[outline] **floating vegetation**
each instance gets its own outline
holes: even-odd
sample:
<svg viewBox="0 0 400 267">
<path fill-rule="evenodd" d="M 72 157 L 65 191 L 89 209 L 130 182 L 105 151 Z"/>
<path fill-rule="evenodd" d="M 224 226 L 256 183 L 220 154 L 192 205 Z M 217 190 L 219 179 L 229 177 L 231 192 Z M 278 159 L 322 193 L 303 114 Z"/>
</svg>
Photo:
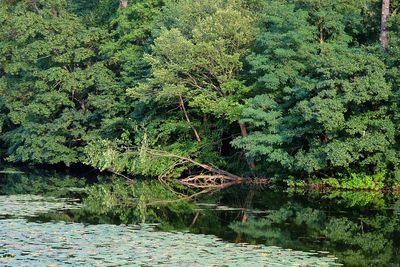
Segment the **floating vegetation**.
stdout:
<svg viewBox="0 0 400 267">
<path fill-rule="evenodd" d="M 8 196 L 0 195 L 0 217 L 10 217 L 15 218 L 30 217 L 38 215 L 44 213 L 52 211 L 61 210 L 67 210 L 79 208 L 79 203 L 70 199 L 62 199 L 51 197 L 46 197 L 31 195 L 14 195 Z"/>
<path fill-rule="evenodd" d="M 201 266 L 331 266 L 338 265 L 333 257 L 319 257 L 318 253 L 295 251 L 272 246 L 227 243 L 214 236 L 181 232 L 157 232 L 151 226 L 99 225 L 86 225 L 79 223 L 29 223 L 22 219 L 0 220 L 0 239 L 2 243 L 0 247 L 0 265 L 15 266 L 30 266 L 67 265 L 80 266 L 84 265 L 93 266 L 119 266 L 123 265 L 142 266 Z M 15 257 L 8 257 L 4 255 L 15 255 Z"/>
<path fill-rule="evenodd" d="M 140 226 L 104 224 L 93 225 L 80 223 L 69 223 L 61 221 L 41 222 L 29 222 L 25 218 L 52 211 L 61 211 L 79 207 L 77 203 L 62 199 L 29 195 L 19 195 L 15 196 L 0 196 L 0 221 L 0 266 L 119 266 L 123 265 L 136 266 L 278 266 L 332 266 L 337 265 L 335 257 L 315 252 L 309 252 L 295 251 L 274 246 L 228 243 L 213 235 L 195 234 L 187 232 L 163 232 L 155 230 L 154 225 L 145 224 Z"/>
</svg>

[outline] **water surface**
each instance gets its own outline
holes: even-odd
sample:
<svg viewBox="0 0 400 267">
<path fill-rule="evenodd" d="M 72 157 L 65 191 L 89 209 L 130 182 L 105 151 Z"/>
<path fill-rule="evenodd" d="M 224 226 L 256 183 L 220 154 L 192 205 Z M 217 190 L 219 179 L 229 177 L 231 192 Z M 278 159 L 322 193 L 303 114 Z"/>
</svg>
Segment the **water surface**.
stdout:
<svg viewBox="0 0 400 267">
<path fill-rule="evenodd" d="M 57 201 L 53 198 L 46 198 L 28 195 L 0 196 L 0 214 L 1 218 L 0 224 L 0 264 L 6 266 L 80 266 L 84 265 L 93 266 L 267 266 L 335 266 L 334 257 L 322 257 L 315 253 L 296 251 L 273 246 L 243 244 L 226 242 L 215 236 L 172 231 L 166 232 L 158 231 L 151 225 L 123 225 L 101 224 L 92 225 L 83 223 L 58 221 L 46 222 L 32 220 L 34 216 L 46 212 L 55 211 L 60 213 L 70 208 L 78 208 L 72 203 L 67 203 L 65 198 Z"/>
<path fill-rule="evenodd" d="M 264 189 L 241 187 L 233 188 L 201 198 L 184 209 L 180 207 L 167 209 L 152 207 L 150 211 L 154 216 L 144 224 L 133 215 L 132 207 L 114 208 L 112 212 L 102 213 L 83 208 L 79 199 L 86 197 L 82 190 L 85 185 L 84 179 L 52 173 L 38 172 L 25 174 L 0 174 L 0 232 L 0 266 L 75 266 L 79 265 L 102 266 L 333 266 L 343 264 L 347 266 L 400 266 L 400 203 L 398 195 L 375 192 L 337 192 L 291 191 L 279 189 Z"/>
</svg>

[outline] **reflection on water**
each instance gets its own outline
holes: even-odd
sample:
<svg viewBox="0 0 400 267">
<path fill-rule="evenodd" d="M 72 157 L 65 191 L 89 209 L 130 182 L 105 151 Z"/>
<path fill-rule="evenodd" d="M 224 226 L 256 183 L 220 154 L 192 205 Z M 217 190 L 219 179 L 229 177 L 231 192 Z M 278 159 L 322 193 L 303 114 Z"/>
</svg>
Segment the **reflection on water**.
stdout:
<svg viewBox="0 0 400 267">
<path fill-rule="evenodd" d="M 28 168 L 23 171 L 12 168 L 8 168 L 5 170 L 0 171 L 0 195 L 22 194 L 43 195 L 49 195 L 55 197 L 73 197 L 80 196 L 86 184 L 85 179 L 82 177 L 78 178 L 67 174 L 58 173 L 53 171 L 48 171 Z"/>
<path fill-rule="evenodd" d="M 155 231 L 151 226 L 145 225 L 139 226 L 102 224 L 96 225 L 87 225 L 80 223 L 50 222 L 29 222 L 23 219 L 1 219 L 0 224 L 0 265 L 11 266 L 35 266 L 64 265 L 79 266 L 83 265 L 94 266 L 120 266 L 124 265 L 147 266 L 209 266 L 335 266 L 334 257 L 318 257 L 316 253 L 289 250 L 271 246 L 227 243 L 216 237 L 211 235 L 192 234 L 187 232 L 165 232 Z M 40 211 L 35 206 L 31 208 L 26 201 L 27 196 L 23 196 L 21 201 L 17 196 L 4 197 L 0 197 L 0 204 L 11 205 L 21 207 L 25 202 L 25 206 L 14 215 L 12 209 L 6 213 L 12 217 L 32 214 Z M 64 205 L 55 206 L 53 201 L 46 203 L 42 198 L 40 203 L 44 206 L 49 203 L 48 209 L 58 209 Z"/>
<path fill-rule="evenodd" d="M 293 193 L 289 195 L 281 192 L 265 192 L 259 192 L 255 205 L 261 205 L 270 211 L 266 216 L 250 216 L 245 222 L 232 222 L 229 226 L 245 240 L 252 242 L 310 251 L 317 250 L 328 250 L 340 259 L 338 260 L 348 266 L 400 266 L 400 227 L 399 202 L 396 196 L 373 192 L 329 192 L 321 193 L 311 192 Z M 336 198 L 337 202 L 331 201 Z M 271 203 L 271 196 L 267 195 L 273 195 Z"/>
<path fill-rule="evenodd" d="M 400 199 L 398 195 L 375 192 L 336 192 L 261 190 L 249 188 L 233 188 L 204 197 L 196 203 L 174 202 L 170 193 L 151 183 L 136 183 L 130 186 L 120 182 L 102 185 L 83 191 L 82 179 L 37 173 L 0 175 L 0 193 L 40 193 L 57 196 L 57 198 L 22 196 L 0 197 L 0 265 L 20 266 L 24 262 L 28 267 L 34 262 L 42 261 L 43 265 L 62 262 L 77 265 L 83 262 L 93 265 L 108 262 L 110 266 L 128 264 L 150 266 L 165 263 L 169 266 L 188 265 L 220 266 L 226 264 L 233 266 L 262 266 L 262 262 L 269 266 L 319 266 L 334 264 L 333 255 L 346 266 L 400 266 Z M 82 209 L 76 202 L 68 202 L 58 197 L 75 197 L 79 195 L 85 198 Z M 144 221 L 158 224 L 153 227 L 145 226 L 141 228 L 126 225 L 139 224 Z M 50 186 L 45 185 L 50 180 Z"/>
<path fill-rule="evenodd" d="M 398 248 L 394 246 L 399 233 L 398 218 L 380 215 L 369 217 L 365 217 L 361 216 L 352 220 L 346 217 L 331 217 L 326 213 L 322 211 L 298 205 L 288 204 L 270 214 L 263 218 L 252 218 L 244 223 L 234 223 L 230 226 L 238 233 L 244 233 L 248 239 L 255 239 L 263 243 L 270 245 L 277 245 L 296 249 L 300 248 L 304 250 L 325 250 L 332 251 L 340 260 L 348 265 L 357 266 L 385 266 L 391 262 L 399 262 Z"/>
</svg>

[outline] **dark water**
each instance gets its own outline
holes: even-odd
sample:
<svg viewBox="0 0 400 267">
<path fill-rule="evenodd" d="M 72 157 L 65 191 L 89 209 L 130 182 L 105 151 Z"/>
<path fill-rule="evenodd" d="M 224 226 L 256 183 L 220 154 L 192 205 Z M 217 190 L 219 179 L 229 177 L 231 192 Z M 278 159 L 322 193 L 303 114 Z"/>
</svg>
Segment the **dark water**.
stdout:
<svg viewBox="0 0 400 267">
<path fill-rule="evenodd" d="M 37 171 L 26 173 L 0 174 L 0 239 L 0 266 L 46 266 L 54 264 L 75 266 L 87 264 L 93 266 L 320 266 L 333 266 L 339 263 L 348 266 L 400 266 L 400 195 L 375 192 L 337 192 L 291 191 L 281 189 L 236 187 L 200 198 L 186 209 L 160 209 L 153 207 L 153 224 L 141 224 L 131 219 L 132 209 L 125 208 L 113 213 L 102 214 L 82 209 L 79 199 L 84 198 L 85 179 L 67 175 Z"/>
</svg>

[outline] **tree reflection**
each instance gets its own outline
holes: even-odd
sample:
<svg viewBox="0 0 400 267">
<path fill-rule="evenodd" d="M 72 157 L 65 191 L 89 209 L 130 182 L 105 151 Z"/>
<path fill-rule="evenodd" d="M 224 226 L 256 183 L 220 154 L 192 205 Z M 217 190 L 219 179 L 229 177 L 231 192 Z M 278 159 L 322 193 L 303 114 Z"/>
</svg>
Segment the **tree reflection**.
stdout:
<svg viewBox="0 0 400 267">
<path fill-rule="evenodd" d="M 46 171 L 38 169 L 28 169 L 24 171 L 17 169 L 12 169 L 7 171 L 0 173 L 0 194 L 3 195 L 24 194 L 43 195 L 58 197 L 76 197 L 81 196 L 84 192 L 84 188 L 87 183 L 85 179 L 63 173 L 61 174 L 54 171 Z"/>
<path fill-rule="evenodd" d="M 242 234 L 251 242 L 262 242 L 268 245 L 273 245 L 302 250 L 321 250 L 328 251 L 338 257 L 340 262 L 348 266 L 396 266 L 400 261 L 399 245 L 400 233 L 398 202 L 393 210 L 391 206 L 382 206 L 384 202 L 379 202 L 380 209 L 367 209 L 355 210 L 347 209 L 355 203 L 359 205 L 363 203 L 371 204 L 377 202 L 354 201 L 362 199 L 359 192 L 355 192 L 352 197 L 350 191 L 343 195 L 337 194 L 334 198 L 340 198 L 340 201 L 335 203 L 336 207 L 332 209 L 325 203 L 318 206 L 311 201 L 294 201 L 295 197 L 288 201 L 280 203 L 283 205 L 262 218 L 252 217 L 246 222 L 235 222 L 229 226 L 236 232 Z M 373 199 L 377 195 L 365 193 L 367 199 Z"/>
</svg>

